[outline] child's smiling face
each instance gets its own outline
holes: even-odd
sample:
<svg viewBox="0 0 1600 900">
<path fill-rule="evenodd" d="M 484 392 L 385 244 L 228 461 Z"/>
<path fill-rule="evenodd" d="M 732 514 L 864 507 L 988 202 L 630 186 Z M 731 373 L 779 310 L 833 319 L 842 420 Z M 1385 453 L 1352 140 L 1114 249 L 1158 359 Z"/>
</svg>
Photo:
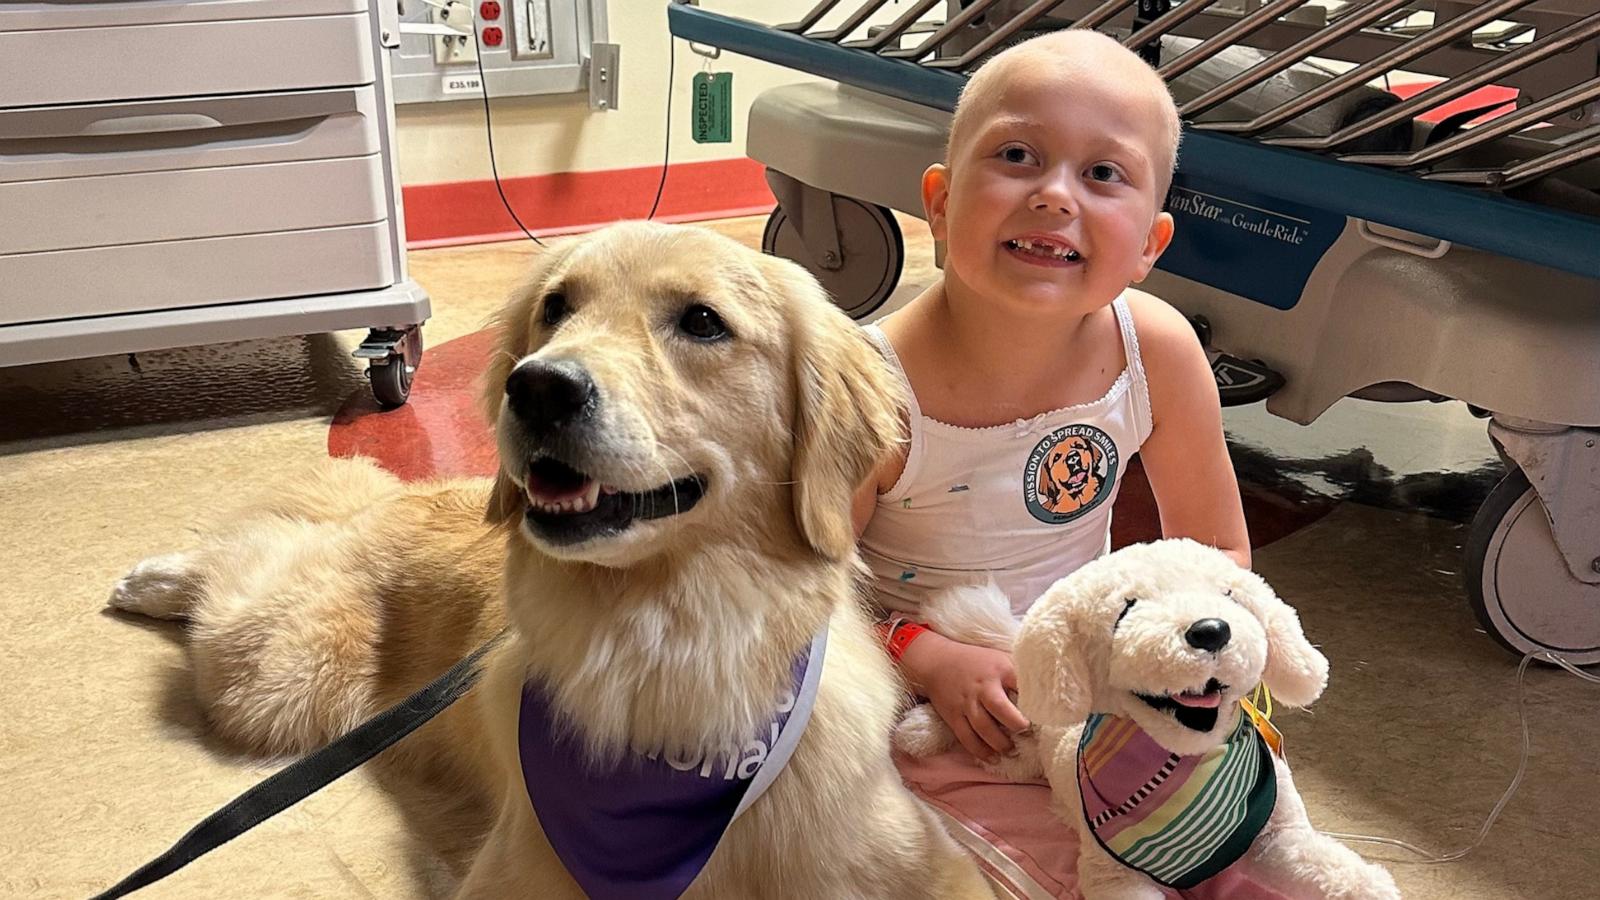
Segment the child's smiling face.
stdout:
<svg viewBox="0 0 1600 900">
<path fill-rule="evenodd" d="M 950 167 L 933 167 L 924 177 L 924 196 L 934 237 L 946 241 L 946 277 L 989 303 L 1024 303 L 1023 309 L 1070 311 L 1080 317 L 1110 302 L 1129 284 L 1143 280 L 1171 238 L 1171 218 L 1160 210 L 1171 157 L 1168 117 L 1150 85 L 1161 86 L 1148 71 L 1143 78 L 1128 77 L 1128 65 L 1143 63 L 1116 48 L 1067 58 L 1040 52 L 1008 61 L 977 101 L 982 104 L 950 149 Z"/>
</svg>

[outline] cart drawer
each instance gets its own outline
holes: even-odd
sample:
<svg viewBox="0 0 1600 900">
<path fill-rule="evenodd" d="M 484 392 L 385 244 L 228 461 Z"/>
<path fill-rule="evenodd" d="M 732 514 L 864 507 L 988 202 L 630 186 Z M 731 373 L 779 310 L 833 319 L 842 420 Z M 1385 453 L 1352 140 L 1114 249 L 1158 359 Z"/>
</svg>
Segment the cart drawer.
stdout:
<svg viewBox="0 0 1600 900">
<path fill-rule="evenodd" d="M 0 219 L 0 255 L 371 223 L 387 218 L 387 191 L 373 123 L 339 121 L 357 116 L 355 92 L 331 92 L 319 97 L 290 96 L 212 101 L 216 106 L 174 104 L 125 105 L 0 112 L 0 133 L 42 136 L 0 141 L 0 207 L 12 212 Z M 72 177 L 36 177 L 18 180 L 17 175 L 61 174 L 66 168 Z M 336 108 L 348 111 L 317 117 Z"/>
<path fill-rule="evenodd" d="M 386 220 L 384 175 L 378 155 L 343 159 L 37 181 L 0 185 L 0 208 L 17 211 L 0 218 L 0 255 L 368 223 Z"/>
<path fill-rule="evenodd" d="M 0 110 L 0 185 L 20 181 L 229 166 L 370 155 L 380 151 L 380 111 L 373 86 L 355 88 L 106 104 Z"/>
<path fill-rule="evenodd" d="M 146 0 L 142 2 L 0 3 L 0 107 L 99 102 L 205 94 L 256 92 L 370 84 L 374 78 L 369 19 L 365 0 L 265 0 L 178 2 L 171 0 Z"/>
<path fill-rule="evenodd" d="M 387 222 L 323 229 L 35 253 L 0 255 L 0 326 L 141 311 L 164 310 L 387 287 L 395 282 L 391 228 Z"/>
</svg>

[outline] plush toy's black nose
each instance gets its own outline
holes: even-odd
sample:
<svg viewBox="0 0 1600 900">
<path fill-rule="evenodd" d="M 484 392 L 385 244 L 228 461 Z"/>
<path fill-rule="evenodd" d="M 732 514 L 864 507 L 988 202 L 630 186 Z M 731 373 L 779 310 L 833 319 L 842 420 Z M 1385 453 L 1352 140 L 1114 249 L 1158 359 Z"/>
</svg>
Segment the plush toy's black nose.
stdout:
<svg viewBox="0 0 1600 900">
<path fill-rule="evenodd" d="M 1185 634 L 1186 641 L 1192 647 L 1211 652 L 1221 651 L 1231 640 L 1231 630 L 1226 621 L 1214 618 L 1206 618 L 1193 623 Z"/>
<path fill-rule="evenodd" d="M 576 362 L 563 360 L 543 361 L 524 362 L 510 373 L 505 388 L 511 410 L 533 434 L 548 434 L 591 410 L 596 394 L 595 385 L 584 368 Z"/>
</svg>

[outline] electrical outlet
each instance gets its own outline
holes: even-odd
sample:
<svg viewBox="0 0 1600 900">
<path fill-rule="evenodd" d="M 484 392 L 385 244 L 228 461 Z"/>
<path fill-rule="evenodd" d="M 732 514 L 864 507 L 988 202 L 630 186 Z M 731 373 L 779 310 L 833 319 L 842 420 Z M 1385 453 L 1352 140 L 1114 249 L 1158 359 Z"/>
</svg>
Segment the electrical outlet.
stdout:
<svg viewBox="0 0 1600 900">
<path fill-rule="evenodd" d="M 472 4 L 459 0 L 451 0 L 439 6 L 431 6 L 430 10 L 432 22 L 460 31 L 457 35 L 437 35 L 433 38 L 435 62 L 440 65 L 473 64 L 478 58 L 477 40 L 474 27 Z"/>
</svg>

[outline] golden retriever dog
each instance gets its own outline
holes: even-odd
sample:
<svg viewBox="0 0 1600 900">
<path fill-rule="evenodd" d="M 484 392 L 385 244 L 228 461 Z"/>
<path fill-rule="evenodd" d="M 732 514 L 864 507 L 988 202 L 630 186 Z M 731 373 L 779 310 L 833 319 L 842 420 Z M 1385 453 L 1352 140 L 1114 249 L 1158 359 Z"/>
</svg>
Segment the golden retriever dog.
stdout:
<svg viewBox="0 0 1600 900">
<path fill-rule="evenodd" d="M 385 761 L 480 802 L 486 836 L 458 888 L 460 898 L 579 898 L 585 896 L 531 800 L 520 727 L 532 692 L 544 697 L 555 741 L 576 744 L 585 772 L 623 771 L 661 757 L 715 780 L 743 774 L 770 749 L 762 741 L 795 686 L 796 662 L 823 632 L 827 642 L 808 726 L 774 782 L 730 826 L 683 896 L 698 898 L 991 898 L 982 874 L 902 784 L 889 758 L 889 737 L 903 692 L 859 605 L 860 567 L 849 516 L 851 492 L 901 436 L 900 398 L 879 354 L 802 269 L 701 229 L 625 222 L 546 251 L 532 280 L 500 314 L 501 341 L 488 368 L 484 407 L 494 425 L 501 466 L 496 478 L 406 485 L 362 461 L 334 461 L 231 520 L 202 548 L 144 561 L 118 584 L 111 603 L 122 610 L 185 620 L 197 692 L 217 732 L 251 749 L 273 753 L 307 753 L 414 691 L 510 623 L 509 637 L 486 656 L 482 679 L 463 700 L 388 752 Z M 640 887 L 628 897 L 669 896 Z"/>
</svg>

